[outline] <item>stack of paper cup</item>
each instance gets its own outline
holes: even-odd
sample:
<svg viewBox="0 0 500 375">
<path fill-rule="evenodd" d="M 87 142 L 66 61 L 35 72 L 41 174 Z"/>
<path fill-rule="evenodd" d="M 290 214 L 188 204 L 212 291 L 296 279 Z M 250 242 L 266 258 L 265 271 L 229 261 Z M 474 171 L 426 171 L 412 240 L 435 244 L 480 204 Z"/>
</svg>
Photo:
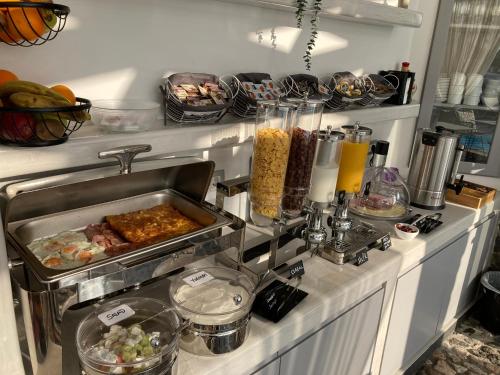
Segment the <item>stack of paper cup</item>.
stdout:
<svg viewBox="0 0 500 375">
<path fill-rule="evenodd" d="M 500 90 L 500 79 L 495 79 L 489 78 L 484 80 L 485 84 L 484 85 L 483 96 L 488 97 L 497 97 Z"/>
<path fill-rule="evenodd" d="M 480 97 L 482 90 L 483 80 L 483 76 L 479 74 L 472 74 L 467 77 L 467 81 L 465 87 L 464 98 L 463 103 L 467 105 L 478 105 Z"/>
<path fill-rule="evenodd" d="M 436 89 L 435 101 L 438 102 L 443 103 L 441 102 L 446 102 L 448 98 L 448 92 L 450 84 L 450 78 L 445 76 L 441 76 L 438 81 Z"/>
<path fill-rule="evenodd" d="M 466 75 L 461 72 L 452 73 L 450 80 L 450 84 L 448 92 L 448 98 L 447 102 L 451 104 L 460 104 L 462 101 L 466 80 Z"/>
</svg>

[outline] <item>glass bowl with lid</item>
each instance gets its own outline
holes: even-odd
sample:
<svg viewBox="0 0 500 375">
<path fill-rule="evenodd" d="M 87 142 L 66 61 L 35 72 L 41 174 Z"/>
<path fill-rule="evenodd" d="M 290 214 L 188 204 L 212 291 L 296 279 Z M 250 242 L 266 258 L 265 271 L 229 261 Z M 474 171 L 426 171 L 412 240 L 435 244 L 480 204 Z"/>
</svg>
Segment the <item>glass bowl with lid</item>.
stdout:
<svg viewBox="0 0 500 375">
<path fill-rule="evenodd" d="M 78 326 L 76 337 L 76 346 L 82 369 L 88 375 L 117 374 L 165 375 L 175 375 L 177 368 L 178 340 L 180 333 L 180 320 L 174 309 L 157 299 L 136 297 L 118 299 L 101 305 L 93 312 L 85 317 Z"/>
<path fill-rule="evenodd" d="M 170 298 L 179 315 L 186 321 L 180 343 L 181 348 L 194 354 L 201 355 L 212 355 L 230 352 L 242 345 L 247 335 L 251 309 L 255 296 L 255 285 L 250 278 L 241 272 L 233 269 L 222 267 L 190 268 L 180 274 L 170 283 Z"/>
</svg>

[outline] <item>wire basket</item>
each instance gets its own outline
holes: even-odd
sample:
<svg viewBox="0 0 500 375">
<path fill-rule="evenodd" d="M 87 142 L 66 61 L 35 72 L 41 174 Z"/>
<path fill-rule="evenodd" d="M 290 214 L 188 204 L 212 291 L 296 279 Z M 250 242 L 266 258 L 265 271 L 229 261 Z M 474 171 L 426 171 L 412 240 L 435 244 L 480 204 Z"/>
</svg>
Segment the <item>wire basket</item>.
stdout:
<svg viewBox="0 0 500 375">
<path fill-rule="evenodd" d="M 9 45 L 27 47 L 44 44 L 48 41 L 53 40 L 65 26 L 67 17 L 70 11 L 69 7 L 62 5 L 45 2 L 0 2 L 0 41 Z"/>
<path fill-rule="evenodd" d="M 65 142 L 71 134 L 79 129 L 85 121 L 90 120 L 90 116 L 89 111 L 91 107 L 91 103 L 88 99 L 76 98 L 76 104 L 72 106 L 47 108 L 12 108 L 0 107 L 0 142 L 3 143 L 29 147 L 46 146 L 58 144 Z"/>
<path fill-rule="evenodd" d="M 367 106 L 371 105 L 375 106 L 379 105 L 392 96 L 396 93 L 399 86 L 399 79 L 395 75 L 389 74 L 384 76 L 377 74 L 369 74 L 361 78 L 365 85 L 365 93 L 362 98 L 358 103 L 363 106 Z M 397 83 L 395 86 L 385 78 L 388 76 L 394 77 Z"/>
<path fill-rule="evenodd" d="M 295 74 L 293 75 L 289 75 L 282 79 L 280 83 L 284 90 L 286 98 L 315 99 L 326 101 L 330 100 L 332 94 L 329 86 L 315 76 L 307 74 Z"/>
<path fill-rule="evenodd" d="M 175 73 L 166 78 L 160 88 L 162 93 L 162 97 L 164 112 L 164 124 L 167 125 L 167 118 L 180 123 L 211 123 L 219 121 L 225 115 L 232 104 L 234 96 L 230 86 L 223 80 L 212 74 L 196 73 Z M 201 106 L 195 106 L 181 101 L 175 94 L 175 86 L 182 84 L 191 84 L 197 86 L 208 82 L 216 84 L 225 92 L 226 97 L 223 104 L 213 104 Z"/>
<path fill-rule="evenodd" d="M 235 76 L 232 76 L 230 82 L 231 89 L 235 94 L 232 106 L 232 112 L 239 117 L 248 118 L 256 117 L 257 105 L 258 100 L 279 100 L 284 94 L 284 90 L 279 82 L 274 82 L 268 73 L 240 73 Z M 250 85 L 253 87 L 245 87 Z M 261 93 L 258 89 L 262 89 Z"/>
<path fill-rule="evenodd" d="M 342 110 L 351 105 L 360 101 L 366 92 L 366 89 L 363 81 L 350 72 L 339 72 L 334 74 L 330 78 L 329 85 L 332 95 L 330 100 L 325 103 L 328 108 L 337 111 Z"/>
</svg>

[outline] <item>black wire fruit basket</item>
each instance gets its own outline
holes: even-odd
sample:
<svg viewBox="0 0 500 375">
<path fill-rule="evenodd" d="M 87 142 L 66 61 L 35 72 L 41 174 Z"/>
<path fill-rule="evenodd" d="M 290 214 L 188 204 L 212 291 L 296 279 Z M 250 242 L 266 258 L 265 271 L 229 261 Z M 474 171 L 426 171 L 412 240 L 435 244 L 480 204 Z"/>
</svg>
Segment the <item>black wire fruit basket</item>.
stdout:
<svg viewBox="0 0 500 375">
<path fill-rule="evenodd" d="M 70 11 L 69 7 L 58 4 L 39 2 L 0 2 L 0 41 L 9 45 L 26 47 L 43 44 L 54 39 L 65 26 L 68 15 Z"/>
<path fill-rule="evenodd" d="M 80 129 L 84 122 L 90 120 L 90 116 L 89 111 L 91 107 L 91 103 L 88 99 L 76 98 L 76 104 L 71 106 L 47 108 L 14 108 L 0 107 L 0 142 L 6 144 L 14 144 L 20 146 L 30 147 L 47 146 L 64 143 L 72 133 Z"/>
</svg>

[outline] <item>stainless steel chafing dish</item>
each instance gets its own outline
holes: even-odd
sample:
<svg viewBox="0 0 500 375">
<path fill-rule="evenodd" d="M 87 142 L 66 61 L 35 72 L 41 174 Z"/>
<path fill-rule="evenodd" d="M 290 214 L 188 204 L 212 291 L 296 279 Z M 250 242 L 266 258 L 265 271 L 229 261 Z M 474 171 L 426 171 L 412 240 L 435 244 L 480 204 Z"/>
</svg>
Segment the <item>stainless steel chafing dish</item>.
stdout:
<svg viewBox="0 0 500 375">
<path fill-rule="evenodd" d="M 100 154 L 100 158 L 111 156 L 119 158 L 121 168 L 108 164 L 91 169 L 14 183 L 4 187 L 0 194 L 0 203 L 11 262 L 11 274 L 16 295 L 21 302 L 23 326 L 34 375 L 76 374 L 74 349 L 61 344 L 66 339 L 71 346 L 76 326 L 64 313 L 87 307 L 95 301 L 105 299 L 152 282 L 162 283 L 165 275 L 199 259 L 230 249 L 240 255 L 244 238 L 244 221 L 204 201 L 214 170 L 214 162 L 190 157 L 138 161 L 129 166 L 137 152 L 146 151 L 151 147 L 141 145 L 116 149 Z M 34 239 L 71 229 L 81 228 L 88 224 L 101 222 L 105 215 L 123 213 L 150 207 L 167 202 L 189 217 L 204 225 L 202 229 L 185 235 L 71 269 L 53 269 L 45 267 L 26 246 Z"/>
</svg>

